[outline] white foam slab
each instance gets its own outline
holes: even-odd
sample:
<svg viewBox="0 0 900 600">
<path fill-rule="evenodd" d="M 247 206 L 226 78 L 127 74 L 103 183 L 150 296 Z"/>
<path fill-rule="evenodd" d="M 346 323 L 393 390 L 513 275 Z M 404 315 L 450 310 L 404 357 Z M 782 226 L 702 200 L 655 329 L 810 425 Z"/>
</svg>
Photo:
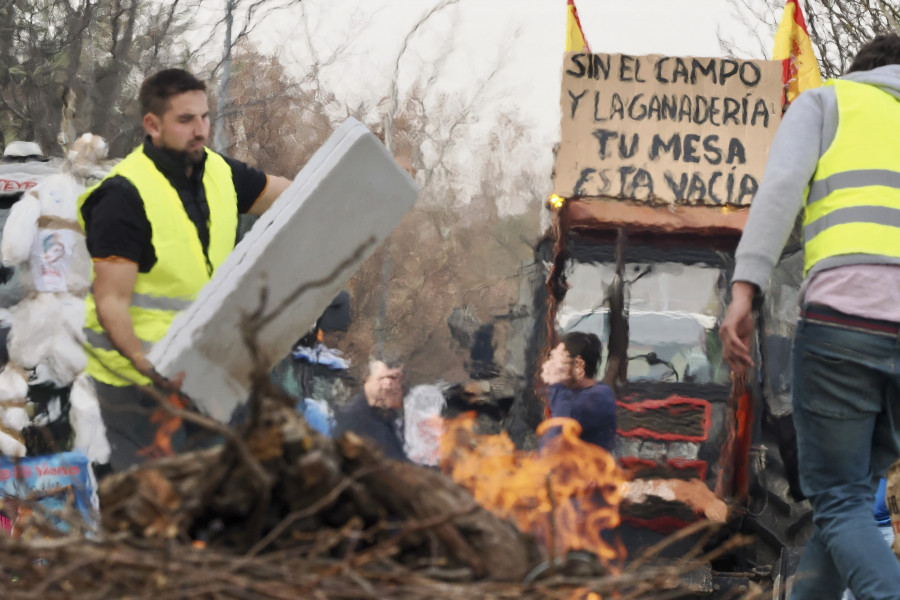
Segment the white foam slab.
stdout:
<svg viewBox="0 0 900 600">
<path fill-rule="evenodd" d="M 257 332 L 257 339 L 270 367 L 287 355 L 294 343 L 309 329 L 365 259 L 380 245 L 414 204 L 419 190 L 410 175 L 398 166 L 382 144 L 362 123 L 350 118 L 335 131 L 265 214 L 260 218 L 216 272 L 194 303 L 177 316 L 166 336 L 153 347 L 147 357 L 163 375 L 172 376 L 183 370 L 186 376 L 182 390 L 195 400 L 201 410 L 221 421 L 227 421 L 234 408 L 248 398 L 252 360 L 239 330 L 243 317 L 259 308 L 262 288 L 268 292 L 266 313 L 270 313 L 304 283 L 328 281 L 297 296 L 269 323 Z"/>
</svg>

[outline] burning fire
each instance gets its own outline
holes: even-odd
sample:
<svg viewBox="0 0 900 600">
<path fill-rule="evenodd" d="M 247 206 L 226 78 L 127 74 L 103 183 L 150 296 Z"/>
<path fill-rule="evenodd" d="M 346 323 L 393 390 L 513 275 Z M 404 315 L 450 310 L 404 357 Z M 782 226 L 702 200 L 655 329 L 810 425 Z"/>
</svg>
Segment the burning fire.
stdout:
<svg viewBox="0 0 900 600">
<path fill-rule="evenodd" d="M 175 455 L 172 445 L 172 436 L 182 426 L 182 418 L 170 414 L 162 407 L 153 411 L 149 422 L 159 424 L 152 444 L 137 451 L 137 455 L 149 458 L 157 458 Z M 186 399 L 177 393 L 172 393 L 165 401 L 178 409 L 184 409 L 187 405 Z"/>
<path fill-rule="evenodd" d="M 538 452 L 517 451 L 507 434 L 481 436 L 474 433 L 474 415 L 467 414 L 446 422 L 446 431 L 441 441 L 441 468 L 458 483 L 470 490 L 477 502 L 500 517 L 512 520 L 521 531 L 529 532 L 544 542 L 553 554 L 559 555 L 571 550 L 586 550 L 594 553 L 604 565 L 624 561 L 625 551 L 621 544 L 605 539 L 602 534 L 614 528 L 620 523 L 618 508 L 627 487 L 625 476 L 608 452 L 579 438 L 582 427 L 573 419 L 557 418 L 543 422 L 537 429 L 538 436 L 557 426 L 562 431 Z"/>
</svg>

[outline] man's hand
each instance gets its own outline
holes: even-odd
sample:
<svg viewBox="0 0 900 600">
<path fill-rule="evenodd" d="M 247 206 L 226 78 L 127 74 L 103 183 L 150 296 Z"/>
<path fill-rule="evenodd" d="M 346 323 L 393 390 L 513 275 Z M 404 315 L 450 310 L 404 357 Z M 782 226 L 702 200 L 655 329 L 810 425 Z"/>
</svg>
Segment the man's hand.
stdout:
<svg viewBox="0 0 900 600">
<path fill-rule="evenodd" d="M 152 385 L 164 391 L 171 392 L 179 392 L 183 384 L 185 377 L 185 372 L 179 372 L 172 378 L 167 378 L 158 372 L 152 364 L 142 354 L 139 359 L 133 362 L 137 370 L 143 375 L 151 380 Z"/>
<path fill-rule="evenodd" d="M 564 344 L 560 343 L 551 351 L 550 355 L 542 366 L 541 375 L 542 381 L 547 385 L 552 385 L 568 381 L 570 377 L 572 361 Z"/>
<path fill-rule="evenodd" d="M 753 360 L 750 354 L 750 342 L 754 329 L 752 314 L 753 299 L 757 289 L 755 285 L 749 282 L 737 281 L 732 286 L 732 299 L 729 305 L 719 333 L 722 344 L 724 358 L 734 372 L 738 373 L 741 369 L 753 366 Z"/>
</svg>

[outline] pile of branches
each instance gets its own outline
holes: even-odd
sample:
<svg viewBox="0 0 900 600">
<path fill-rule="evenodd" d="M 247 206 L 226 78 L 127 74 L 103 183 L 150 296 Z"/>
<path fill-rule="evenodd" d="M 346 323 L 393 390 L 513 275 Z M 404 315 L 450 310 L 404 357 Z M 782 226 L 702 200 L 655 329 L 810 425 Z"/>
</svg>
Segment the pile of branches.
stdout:
<svg viewBox="0 0 900 600">
<path fill-rule="evenodd" d="M 262 310 L 246 319 L 244 336 L 255 363 L 247 423 L 232 429 L 185 408 L 181 398 L 157 397 L 170 415 L 217 434 L 222 442 L 209 448 L 154 460 L 106 477 L 99 485 L 101 513 L 95 526 L 89 527 L 73 515 L 62 515 L 69 527 L 61 527 L 36 505 L 28 528 L 17 537 L 0 536 L 0 596 L 5 600 L 148 598 L 155 600 L 210 599 L 384 599 L 411 600 L 493 598 L 525 599 L 678 598 L 691 592 L 685 576 L 748 540 L 736 535 L 710 553 L 703 550 L 716 526 L 700 523 L 653 548 L 618 573 L 610 573 L 589 555 L 574 553 L 564 559 L 551 557 L 534 539 L 477 504 L 469 492 L 435 469 L 385 459 L 370 442 L 350 433 L 333 440 L 314 432 L 294 409 L 296 401 L 272 383 L 253 337 L 263 317 Z M 693 552 L 680 561 L 658 560 L 668 545 L 690 535 L 700 538 Z M 744 598 L 762 598 L 764 591 L 751 585 Z"/>
<path fill-rule="evenodd" d="M 469 493 L 436 470 L 385 459 L 368 441 L 348 433 L 335 441 L 315 433 L 292 408 L 292 400 L 266 382 L 254 396 L 259 407 L 243 430 L 232 430 L 191 412 L 170 408 L 173 414 L 218 431 L 225 442 L 212 448 L 156 460 L 106 478 L 100 483 L 101 525 L 90 532 L 73 518 L 66 533 L 35 517 L 32 528 L 18 538 L 0 537 L 0 589 L 5 600 L 50 600 L 59 598 L 248 599 L 344 598 L 403 599 L 462 598 L 595 599 L 617 593 L 620 598 L 676 598 L 689 592 L 684 575 L 715 557 L 702 554 L 701 544 L 684 561 L 653 561 L 664 549 L 662 544 L 615 575 L 584 554 L 553 560 L 532 539 L 476 504 Z M 714 552 L 719 555 L 746 541 L 734 538 Z M 712 526 L 701 524 L 678 535 L 695 535 Z M 764 591 L 754 587 L 744 597 L 759 598 Z"/>
<path fill-rule="evenodd" d="M 532 583 L 470 580 L 471 572 L 437 567 L 412 569 L 386 558 L 363 553 L 348 561 L 311 556 L 301 548 L 253 557 L 195 549 L 179 543 L 158 544 L 132 538 L 108 537 L 104 540 L 74 540 L 60 545 L 4 541 L 0 550 L 3 597 L 9 600 L 143 598 L 174 600 L 205 598 L 294 600 L 298 598 L 406 600 L 459 599 L 584 600 L 615 597 L 625 600 L 697 597 L 684 579 L 692 562 L 628 570 L 620 575 L 589 576 L 563 568 Z M 771 599 L 771 592 L 754 585 L 744 593 L 726 597 L 745 600 Z"/>
</svg>

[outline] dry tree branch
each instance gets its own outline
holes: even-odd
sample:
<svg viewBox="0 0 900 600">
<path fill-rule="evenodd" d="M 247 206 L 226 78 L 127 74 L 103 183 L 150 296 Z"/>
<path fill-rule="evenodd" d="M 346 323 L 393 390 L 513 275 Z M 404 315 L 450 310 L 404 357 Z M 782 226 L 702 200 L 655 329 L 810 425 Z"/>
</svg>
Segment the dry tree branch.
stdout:
<svg viewBox="0 0 900 600">
<path fill-rule="evenodd" d="M 393 154 L 393 141 L 394 119 L 399 103 L 398 95 L 399 97 L 398 81 L 400 61 L 405 53 L 411 39 L 421 26 L 435 14 L 440 11 L 449 6 L 459 2 L 459 0 L 442 0 L 424 14 L 407 34 L 403 41 L 394 64 L 394 69 L 391 84 L 390 107 L 386 118 L 385 129 L 385 143 L 389 152 Z"/>
<path fill-rule="evenodd" d="M 246 558 L 255 557 L 287 530 L 294 522 L 315 514 L 336 501 L 340 495 L 359 479 L 387 467 L 383 464 L 361 468 L 350 476 L 343 478 L 341 482 L 330 490 L 328 494 L 324 496 L 305 509 L 294 512 L 288 515 L 265 536 L 245 553 Z"/>
</svg>

